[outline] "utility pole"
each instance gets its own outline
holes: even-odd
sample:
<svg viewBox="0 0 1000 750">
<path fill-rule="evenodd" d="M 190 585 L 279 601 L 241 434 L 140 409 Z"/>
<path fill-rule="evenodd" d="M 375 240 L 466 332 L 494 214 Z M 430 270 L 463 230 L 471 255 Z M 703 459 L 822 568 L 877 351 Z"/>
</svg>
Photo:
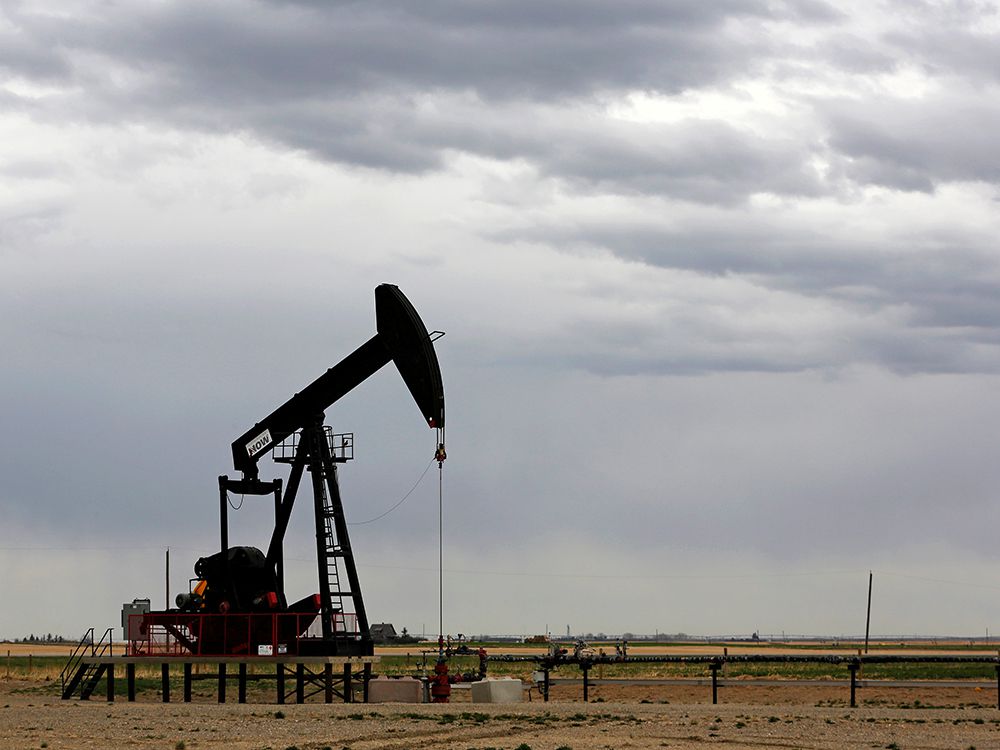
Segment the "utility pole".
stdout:
<svg viewBox="0 0 1000 750">
<path fill-rule="evenodd" d="M 170 561 L 169 548 L 167 546 L 165 556 L 165 610 L 170 610 Z"/>
<path fill-rule="evenodd" d="M 873 575 L 870 569 L 869 578 L 867 612 L 866 621 L 865 644 L 865 652 L 867 655 L 869 648 L 869 637 L 870 619 Z"/>
</svg>

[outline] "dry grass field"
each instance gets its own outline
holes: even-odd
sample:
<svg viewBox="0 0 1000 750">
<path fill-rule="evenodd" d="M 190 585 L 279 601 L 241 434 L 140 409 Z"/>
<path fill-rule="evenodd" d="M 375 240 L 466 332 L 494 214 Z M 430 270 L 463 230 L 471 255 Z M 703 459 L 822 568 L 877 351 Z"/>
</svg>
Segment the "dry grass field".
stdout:
<svg viewBox="0 0 1000 750">
<path fill-rule="evenodd" d="M 583 704 L 578 685 L 556 685 L 547 704 L 533 694 L 531 702 L 509 705 L 471 704 L 468 690 L 456 690 L 448 705 L 362 704 L 324 704 L 315 698 L 304 704 L 274 705 L 269 691 L 251 691 L 248 704 L 217 704 L 211 681 L 197 684 L 193 703 L 162 702 L 155 687 L 146 686 L 134 704 L 119 698 L 111 704 L 96 696 L 89 701 L 59 700 L 56 680 L 0 680 L 0 747 L 18 749 L 135 748 L 139 750 L 196 750 L 202 748 L 235 748 L 277 750 L 449 748 L 455 750 L 610 750 L 614 748 L 699 748 L 716 745 L 732 748 L 867 748 L 949 750 L 1000 748 L 1000 716 L 993 691 L 967 687 L 911 689 L 866 688 L 859 691 L 860 707 L 851 710 L 843 686 L 806 685 L 790 687 L 728 685 L 720 690 L 720 705 L 713 705 L 704 685 L 638 686 L 599 685 L 592 689 L 590 703 Z"/>
<path fill-rule="evenodd" d="M 234 685 L 226 705 L 217 704 L 213 680 L 196 681 L 194 703 L 179 703 L 180 689 L 174 688 L 174 702 L 162 704 L 155 675 L 144 676 L 136 703 L 127 703 L 121 694 L 113 704 L 97 696 L 89 701 L 61 701 L 58 696 L 58 666 L 69 651 L 68 647 L 3 644 L 0 657 L 10 648 L 11 674 L 0 669 L 0 748 L 125 748 L 171 750 L 226 748 L 281 750 L 447 748 L 457 750 L 610 750 L 614 748 L 699 748 L 716 745 L 732 748 L 864 748 L 950 750 L 1000 748 L 1000 718 L 995 687 L 985 683 L 948 687 L 892 688 L 869 685 L 858 690 L 859 708 L 850 709 L 845 685 L 819 682 L 773 685 L 728 680 L 720 690 L 720 703 L 712 706 L 710 690 L 705 683 L 635 685 L 603 684 L 591 686 L 590 703 L 583 704 L 579 681 L 554 685 L 549 703 L 542 703 L 534 690 L 524 694 L 532 702 L 510 705 L 471 704 L 468 689 L 456 689 L 450 705 L 358 704 L 323 704 L 317 697 L 302 705 L 274 705 L 271 684 L 252 685 L 247 705 L 236 704 Z M 682 653 L 715 653 L 719 647 L 685 646 Z M 405 650 L 382 650 L 386 662 L 405 657 Z M 34 656 L 30 672 L 26 666 L 27 652 Z M 970 653 L 956 643 L 956 653 Z"/>
</svg>

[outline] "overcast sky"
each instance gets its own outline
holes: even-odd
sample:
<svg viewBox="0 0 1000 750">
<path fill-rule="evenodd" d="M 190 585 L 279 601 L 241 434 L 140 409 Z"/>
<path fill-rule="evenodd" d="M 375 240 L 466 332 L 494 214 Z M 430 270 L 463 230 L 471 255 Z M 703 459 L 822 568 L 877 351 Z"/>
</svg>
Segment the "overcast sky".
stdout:
<svg viewBox="0 0 1000 750">
<path fill-rule="evenodd" d="M 172 597 L 218 544 L 217 474 L 231 473 L 230 441 L 374 334 L 373 287 L 397 283 L 430 327 L 448 332 L 437 345 L 447 395 L 449 457 L 443 473 L 446 632 L 630 632 L 863 634 L 869 569 L 874 570 L 873 633 L 1000 633 L 998 509 L 1000 396 L 1000 17 L 996 3 L 973 0 L 619 0 L 359 2 L 0 2 L 0 512 L 0 638 L 117 625 L 121 603 L 143 595 L 164 603 L 164 549 L 171 547 Z M 433 634 L 437 628 L 437 467 L 395 512 L 367 524 L 404 497 L 430 464 L 435 443 L 397 373 L 388 367 L 327 411 L 328 424 L 355 433 L 356 456 L 340 477 L 370 619 Z M 315 592 L 311 515 L 303 502 L 287 539 L 289 595 Z M 266 547 L 272 526 L 267 501 L 250 498 L 231 517 L 231 542 Z M 285 476 L 284 467 L 263 462 L 262 476 Z"/>
</svg>

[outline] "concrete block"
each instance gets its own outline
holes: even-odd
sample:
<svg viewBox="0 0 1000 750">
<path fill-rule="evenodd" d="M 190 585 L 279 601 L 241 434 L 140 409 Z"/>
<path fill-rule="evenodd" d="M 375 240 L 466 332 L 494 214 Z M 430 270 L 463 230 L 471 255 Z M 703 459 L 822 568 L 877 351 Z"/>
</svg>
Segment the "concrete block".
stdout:
<svg viewBox="0 0 1000 750">
<path fill-rule="evenodd" d="M 489 679 L 472 683 L 472 703 L 516 703 L 522 701 L 523 693 L 523 687 L 520 679 L 510 678 L 502 678 L 498 679 Z"/>
<path fill-rule="evenodd" d="M 369 703 L 422 703 L 422 685 L 419 679 L 408 677 L 395 679 L 382 676 L 369 681 Z"/>
</svg>

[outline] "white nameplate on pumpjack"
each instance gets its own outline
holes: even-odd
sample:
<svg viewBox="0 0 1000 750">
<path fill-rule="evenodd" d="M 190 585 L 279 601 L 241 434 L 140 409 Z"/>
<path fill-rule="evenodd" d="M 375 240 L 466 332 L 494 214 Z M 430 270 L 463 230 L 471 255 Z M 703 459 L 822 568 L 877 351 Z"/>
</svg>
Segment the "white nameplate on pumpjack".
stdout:
<svg viewBox="0 0 1000 750">
<path fill-rule="evenodd" d="M 273 439 L 269 430 L 265 429 L 262 433 L 246 444 L 246 450 L 251 458 L 267 448 L 273 443 Z"/>
</svg>

